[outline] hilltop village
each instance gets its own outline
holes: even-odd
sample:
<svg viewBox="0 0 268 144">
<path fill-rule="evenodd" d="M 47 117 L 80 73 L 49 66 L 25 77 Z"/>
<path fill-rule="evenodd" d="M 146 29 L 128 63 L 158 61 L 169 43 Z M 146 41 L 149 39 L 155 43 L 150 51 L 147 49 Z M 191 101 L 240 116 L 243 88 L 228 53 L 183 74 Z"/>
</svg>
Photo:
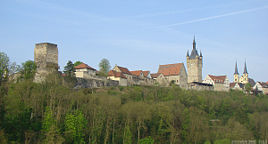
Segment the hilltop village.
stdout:
<svg viewBox="0 0 268 144">
<path fill-rule="evenodd" d="M 246 61 L 244 67 L 244 72 L 240 78 L 236 62 L 234 73 L 233 82 L 230 82 L 226 75 L 220 75 L 222 76 L 208 74 L 203 80 L 202 76 L 203 60 L 203 56 L 201 50 L 198 54 L 195 37 L 193 41 L 193 46 L 191 52 L 187 51 L 186 58 L 187 64 L 181 63 L 168 64 L 164 65 L 159 65 L 158 72 L 156 73 L 150 73 L 150 71 L 144 70 L 130 70 L 127 68 L 122 66 L 116 65 L 109 71 L 106 77 L 98 75 L 98 71 L 85 63 L 75 66 L 75 76 L 78 82 L 77 83 L 76 88 L 88 88 L 111 86 L 121 86 L 144 85 L 150 86 L 151 85 L 165 86 L 169 86 L 173 84 L 185 89 L 206 90 L 224 91 L 228 91 L 231 89 L 246 91 L 247 86 L 253 92 L 268 94 L 268 82 L 256 82 L 251 78 L 250 78 L 247 70 Z M 37 71 L 35 77 L 35 82 L 42 82 L 49 73 L 54 72 L 58 72 L 58 49 L 56 44 L 48 43 L 40 43 L 36 45 L 34 51 L 34 60 L 37 66 Z"/>
</svg>

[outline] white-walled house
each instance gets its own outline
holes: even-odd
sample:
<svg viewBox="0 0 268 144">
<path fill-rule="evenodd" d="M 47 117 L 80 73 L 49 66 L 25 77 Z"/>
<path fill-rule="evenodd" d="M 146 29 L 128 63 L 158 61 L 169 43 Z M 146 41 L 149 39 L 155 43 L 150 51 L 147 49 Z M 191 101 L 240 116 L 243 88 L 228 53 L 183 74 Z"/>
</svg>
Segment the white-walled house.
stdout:
<svg viewBox="0 0 268 144">
<path fill-rule="evenodd" d="M 133 77 L 129 70 L 127 68 L 115 65 L 116 66 L 112 69 L 117 72 L 121 72 L 127 79 L 128 85 L 132 85 L 135 84 L 133 80 Z"/>
<path fill-rule="evenodd" d="M 268 81 L 267 83 L 263 82 L 257 82 L 253 87 L 253 89 L 261 92 L 264 94 L 268 95 Z"/>
<path fill-rule="evenodd" d="M 91 67 L 84 63 L 81 64 L 77 66 L 75 66 L 75 76 L 78 78 L 90 79 L 91 78 L 95 76 L 96 76 L 96 74 L 97 70 Z"/>
<path fill-rule="evenodd" d="M 207 75 L 205 79 L 204 78 L 203 83 L 210 84 L 212 84 L 214 86 L 214 90 L 219 91 L 228 91 L 229 89 L 230 83 L 226 75 L 221 76 Z"/>
<path fill-rule="evenodd" d="M 114 81 L 118 81 L 120 86 L 127 86 L 128 84 L 127 77 L 121 72 L 119 72 L 112 70 L 108 72 L 108 74 L 107 79 L 114 80 Z"/>
<path fill-rule="evenodd" d="M 235 83 L 230 83 L 230 89 L 243 91 L 245 86 L 245 84 L 234 82 Z"/>
</svg>

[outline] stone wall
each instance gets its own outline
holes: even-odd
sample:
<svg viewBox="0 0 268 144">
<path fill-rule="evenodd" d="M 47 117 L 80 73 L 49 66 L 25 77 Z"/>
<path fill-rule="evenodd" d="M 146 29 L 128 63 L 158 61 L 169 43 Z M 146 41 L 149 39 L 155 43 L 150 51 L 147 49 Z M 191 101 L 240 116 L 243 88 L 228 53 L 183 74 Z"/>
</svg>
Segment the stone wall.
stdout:
<svg viewBox="0 0 268 144">
<path fill-rule="evenodd" d="M 180 78 L 180 83 L 179 81 L 180 85 L 179 83 L 180 87 L 185 88 L 187 87 L 187 80 L 188 80 L 187 76 L 188 78 L 186 70 L 184 64 L 182 68 L 181 67 Z"/>
<path fill-rule="evenodd" d="M 58 49 L 56 44 L 48 43 L 40 43 L 35 45 L 34 54 L 34 60 L 37 67 L 37 68 L 34 81 L 36 82 L 40 82 L 44 81 L 47 75 L 53 72 L 57 72 L 58 70 Z"/>
<path fill-rule="evenodd" d="M 89 79 L 77 78 L 77 82 L 75 87 L 76 89 L 81 88 L 92 88 L 107 87 L 119 86 L 119 82 L 118 81 L 110 80 L 105 80 Z"/>
<path fill-rule="evenodd" d="M 208 91 L 214 90 L 214 89 L 213 85 L 209 84 L 202 83 L 196 82 L 191 82 L 193 83 L 188 83 L 188 85 L 187 89 L 188 89 L 192 90 L 190 89 L 195 90 L 210 90 Z"/>
<path fill-rule="evenodd" d="M 188 56 L 187 58 L 187 63 L 188 79 L 188 83 L 195 82 L 202 82 L 202 67 L 203 63 L 202 61 L 202 57 L 197 57 L 194 59 L 190 59 Z"/>
</svg>

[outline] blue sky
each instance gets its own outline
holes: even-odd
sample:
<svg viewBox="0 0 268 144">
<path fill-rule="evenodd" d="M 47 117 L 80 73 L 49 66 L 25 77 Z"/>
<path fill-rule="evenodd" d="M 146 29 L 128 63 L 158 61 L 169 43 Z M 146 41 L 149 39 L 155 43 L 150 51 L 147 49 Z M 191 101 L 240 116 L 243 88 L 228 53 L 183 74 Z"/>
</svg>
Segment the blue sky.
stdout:
<svg viewBox="0 0 268 144">
<path fill-rule="evenodd" d="M 198 51 L 202 51 L 204 59 L 203 74 L 203 79 L 207 74 L 222 75 L 227 75 L 232 82 L 235 62 L 237 60 L 240 74 L 243 73 L 244 61 L 247 61 L 249 76 L 258 81 L 268 81 L 268 68 L 267 64 L 268 60 L 268 49 L 267 45 L 268 39 L 268 0 L 94 0 L 75 1 L 67 0 L 0 0 L 1 7 L 0 12 L 0 51 L 7 53 L 11 60 L 19 64 L 26 61 L 34 59 L 34 47 L 36 43 L 45 42 L 50 42 L 58 45 L 59 53 L 59 64 L 62 70 L 68 60 L 76 61 L 80 60 L 97 69 L 99 61 L 103 58 L 107 58 L 113 67 L 115 64 L 129 68 L 131 70 L 150 70 L 152 74 L 157 71 L 159 64 L 166 64 L 183 62 L 186 65 L 186 51 L 192 49 L 192 44 L 193 36 L 196 35 L 197 47 Z"/>
</svg>

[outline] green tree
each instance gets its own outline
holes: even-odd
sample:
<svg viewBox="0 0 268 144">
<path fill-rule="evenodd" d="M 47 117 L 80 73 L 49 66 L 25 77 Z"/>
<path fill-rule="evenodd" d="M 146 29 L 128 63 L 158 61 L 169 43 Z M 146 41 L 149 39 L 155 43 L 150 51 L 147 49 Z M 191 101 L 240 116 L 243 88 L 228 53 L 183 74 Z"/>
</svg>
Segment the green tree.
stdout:
<svg viewBox="0 0 268 144">
<path fill-rule="evenodd" d="M 0 86 L 2 82 L 2 81 L 6 79 L 7 79 L 8 73 L 9 61 L 9 57 L 5 54 L 6 53 L 0 52 Z"/>
<path fill-rule="evenodd" d="M 74 66 L 78 66 L 79 65 L 83 63 L 80 61 L 76 61 L 74 64 Z"/>
<path fill-rule="evenodd" d="M 252 87 L 250 83 L 246 83 L 248 84 L 245 84 L 245 89 L 248 94 L 250 94 L 251 90 Z"/>
<path fill-rule="evenodd" d="M 139 144 L 154 144 L 154 140 L 149 136 L 149 137 L 144 138 L 139 141 Z"/>
<path fill-rule="evenodd" d="M 127 123 L 129 122 L 126 122 L 126 124 L 124 130 L 123 140 L 123 144 L 132 144 L 132 133 L 131 133 L 129 125 Z"/>
<path fill-rule="evenodd" d="M 56 121 L 54 117 L 51 109 L 49 108 L 51 107 L 46 107 L 46 110 L 44 114 L 44 118 L 42 124 L 42 130 L 44 137 L 44 141 L 43 139 L 42 143 L 49 144 L 59 144 L 63 143 L 64 140 L 60 133 L 58 127 L 57 129 Z"/>
<path fill-rule="evenodd" d="M 99 66 L 100 72 L 106 75 L 110 69 L 111 68 L 110 63 L 107 59 L 104 58 L 100 61 Z"/>
<path fill-rule="evenodd" d="M 69 60 L 64 68 L 64 72 L 67 76 L 72 77 L 74 76 L 75 69 L 74 68 L 74 63 L 73 65 L 72 61 Z"/>
<path fill-rule="evenodd" d="M 35 63 L 34 62 L 34 61 L 29 60 L 24 63 L 22 63 L 22 67 L 21 74 L 22 72 L 22 77 L 27 80 L 29 79 L 33 79 L 35 75 L 36 71 L 36 67 L 37 68 Z"/>
<path fill-rule="evenodd" d="M 65 128 L 66 138 L 69 140 L 68 143 L 80 144 L 84 144 L 85 142 L 84 138 L 85 136 L 85 130 L 87 122 L 84 116 L 81 111 L 76 110 L 74 113 L 75 114 L 70 113 L 66 115 L 65 120 Z"/>
</svg>

